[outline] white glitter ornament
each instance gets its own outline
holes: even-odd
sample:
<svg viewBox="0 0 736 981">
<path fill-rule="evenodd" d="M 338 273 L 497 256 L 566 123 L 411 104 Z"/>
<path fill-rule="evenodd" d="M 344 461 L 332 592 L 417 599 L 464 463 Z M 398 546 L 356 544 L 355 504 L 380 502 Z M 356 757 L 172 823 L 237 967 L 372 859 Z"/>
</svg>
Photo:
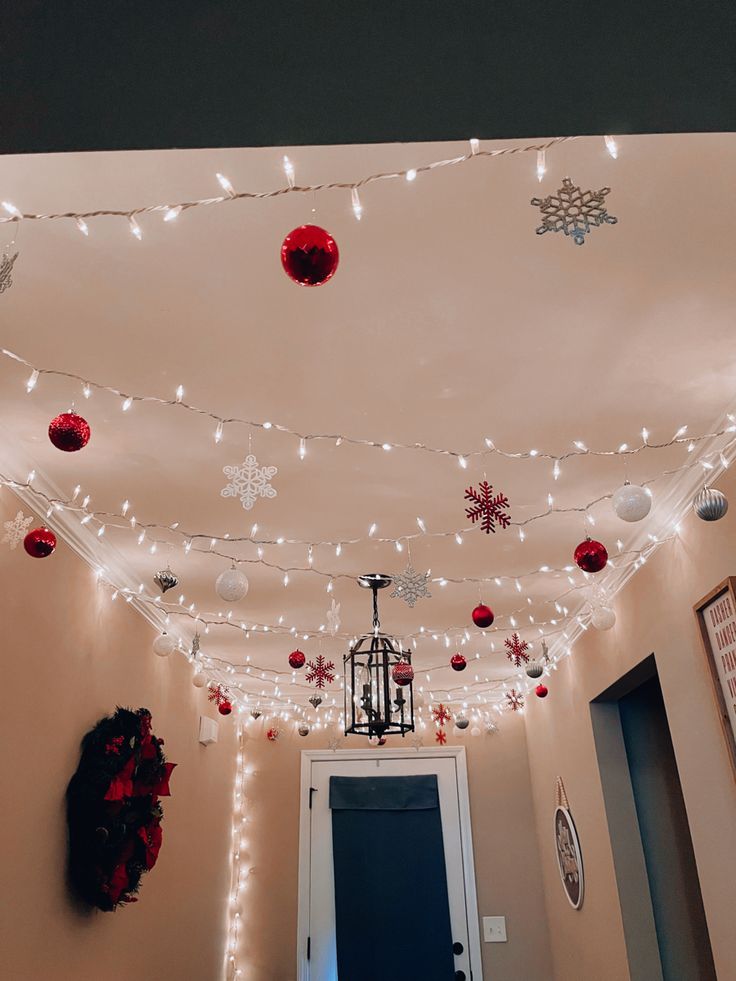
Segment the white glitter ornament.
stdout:
<svg viewBox="0 0 736 981">
<path fill-rule="evenodd" d="M 171 636 L 165 632 L 162 632 L 154 641 L 152 647 L 154 653 L 158 656 L 163 657 L 167 657 L 172 654 L 175 648 L 175 642 Z"/>
<path fill-rule="evenodd" d="M 207 683 L 204 673 L 200 671 L 195 673 L 192 678 L 192 684 L 197 688 L 203 688 Z"/>
<path fill-rule="evenodd" d="M 641 520 L 649 514 L 652 503 L 652 498 L 645 488 L 627 481 L 612 495 L 612 505 L 617 516 L 621 519 L 628 522 L 636 522 Z"/>
<path fill-rule="evenodd" d="M 233 564 L 231 568 L 224 570 L 218 577 L 216 581 L 215 588 L 217 593 L 220 598 L 227 602 L 237 602 L 242 599 L 248 594 L 249 584 L 247 577 Z"/>
<path fill-rule="evenodd" d="M 478 726 L 474 726 L 471 730 L 471 736 L 476 737 L 480 736 L 481 735 L 481 731 L 479 727 Z"/>
<path fill-rule="evenodd" d="M 614 610 L 606 606 L 599 606 L 594 609 L 592 614 L 591 621 L 594 628 L 598 630 L 609 630 L 615 625 L 616 617 Z"/>
</svg>

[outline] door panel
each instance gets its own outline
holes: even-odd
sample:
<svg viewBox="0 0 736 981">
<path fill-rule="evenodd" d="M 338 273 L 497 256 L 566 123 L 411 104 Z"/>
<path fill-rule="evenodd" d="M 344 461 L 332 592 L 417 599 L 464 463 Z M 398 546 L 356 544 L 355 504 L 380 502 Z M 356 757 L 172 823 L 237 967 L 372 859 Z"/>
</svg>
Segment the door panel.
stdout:
<svg viewBox="0 0 736 981">
<path fill-rule="evenodd" d="M 331 813 L 329 807 L 329 778 L 333 775 L 358 777 L 373 776 L 403 776 L 421 774 L 437 774 L 453 941 L 463 948 L 455 957 L 455 969 L 471 977 L 468 926 L 463 868 L 463 846 L 460 831 L 457 773 L 455 758 L 393 758 L 383 756 L 377 759 L 312 761 L 311 769 L 312 801 L 310 839 L 310 981 L 336 981 L 337 973 Z M 398 887 L 407 890 L 408 901 L 421 901 L 411 894 L 411 884 L 402 882 L 399 874 Z"/>
</svg>

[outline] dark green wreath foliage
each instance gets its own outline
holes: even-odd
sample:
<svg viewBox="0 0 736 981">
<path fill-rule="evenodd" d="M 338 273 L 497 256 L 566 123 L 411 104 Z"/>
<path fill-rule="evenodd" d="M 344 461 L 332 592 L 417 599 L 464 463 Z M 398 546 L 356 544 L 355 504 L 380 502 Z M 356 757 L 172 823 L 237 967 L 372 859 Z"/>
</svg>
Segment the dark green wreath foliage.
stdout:
<svg viewBox="0 0 736 981">
<path fill-rule="evenodd" d="M 151 733 L 151 713 L 143 707 L 136 711 L 118 707 L 113 716 L 103 718 L 83 739 L 80 763 L 67 789 L 67 811 L 69 834 L 69 878 L 75 893 L 86 903 L 108 912 L 127 902 L 134 902 L 142 874 L 154 866 L 160 846 L 162 809 L 158 798 L 169 794 L 168 781 L 175 764 L 167 763 L 161 747 L 163 743 Z"/>
</svg>

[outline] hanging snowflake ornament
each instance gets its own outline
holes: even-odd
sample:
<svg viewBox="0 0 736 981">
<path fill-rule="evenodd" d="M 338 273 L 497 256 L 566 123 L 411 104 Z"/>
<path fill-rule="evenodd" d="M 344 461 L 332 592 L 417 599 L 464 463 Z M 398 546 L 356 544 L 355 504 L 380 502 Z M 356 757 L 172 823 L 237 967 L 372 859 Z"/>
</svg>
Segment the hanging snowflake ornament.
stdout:
<svg viewBox="0 0 736 981">
<path fill-rule="evenodd" d="M 13 266 L 19 254 L 17 251 L 12 253 L 7 249 L 2 252 L 0 259 L 0 293 L 4 292 L 11 287 L 13 283 L 12 274 Z"/>
<path fill-rule="evenodd" d="M 431 711 L 434 722 L 440 727 L 444 726 L 451 718 L 451 714 L 448 708 L 441 703 L 432 707 Z"/>
<path fill-rule="evenodd" d="M 307 683 L 314 683 L 318 689 L 324 689 L 327 684 L 331 684 L 335 679 L 334 670 L 335 666 L 333 662 L 327 661 L 321 654 L 316 657 L 315 661 L 306 662 L 308 670 L 305 675 Z"/>
<path fill-rule="evenodd" d="M 342 740 L 345 736 L 340 734 L 334 727 L 330 732 L 327 744 L 329 750 L 334 752 L 338 750 L 342 744 Z"/>
<path fill-rule="evenodd" d="M 222 685 L 214 683 L 209 685 L 208 694 L 208 700 L 214 702 L 219 707 L 223 704 L 230 704 L 231 701 L 230 694 L 226 687 Z"/>
<path fill-rule="evenodd" d="M 506 655 L 516 668 L 529 661 L 529 656 L 527 652 L 530 647 L 529 643 L 521 639 L 518 633 L 514 632 L 511 638 L 505 639 L 504 643 L 507 650 Z"/>
<path fill-rule="evenodd" d="M 331 606 L 326 615 L 328 630 L 331 636 L 335 637 L 339 630 L 341 622 L 340 615 L 340 604 L 333 599 L 332 598 Z"/>
<path fill-rule="evenodd" d="M 430 575 L 429 571 L 422 573 L 416 571 L 410 562 L 402 573 L 393 576 L 394 589 L 390 595 L 393 598 L 399 598 L 405 601 L 410 608 L 414 607 L 417 600 L 423 598 L 432 598 L 428 586 Z"/>
<path fill-rule="evenodd" d="M 474 524 L 480 520 L 480 527 L 486 534 L 495 533 L 497 524 L 504 529 L 510 525 L 510 516 L 504 512 L 509 506 L 509 501 L 505 495 L 501 493 L 493 495 L 493 486 L 485 479 L 479 483 L 477 492 L 472 486 L 465 490 L 465 500 L 470 501 L 471 505 L 465 509 L 466 517 Z"/>
<path fill-rule="evenodd" d="M 524 704 L 524 694 L 513 689 L 505 693 L 507 708 L 515 712 L 523 710 Z"/>
<path fill-rule="evenodd" d="M 550 231 L 555 232 L 561 231 L 577 245 L 583 245 L 591 227 L 617 223 L 618 219 L 608 214 L 605 204 L 605 198 L 610 192 L 611 188 L 605 187 L 597 191 L 581 191 L 580 187 L 574 185 L 570 177 L 565 177 L 556 195 L 550 195 L 545 198 L 531 198 L 531 205 L 540 208 L 541 224 L 536 230 L 538 236 Z"/>
<path fill-rule="evenodd" d="M 259 497 L 264 498 L 273 498 L 277 496 L 277 491 L 271 486 L 270 481 L 278 472 L 278 468 L 274 466 L 266 466 L 260 467 L 254 454 L 249 452 L 241 466 L 227 466 L 222 469 L 229 482 L 221 491 L 221 497 L 238 497 L 244 509 L 251 510 Z"/>
<path fill-rule="evenodd" d="M 19 543 L 23 541 L 33 520 L 32 516 L 26 517 L 23 511 L 19 510 L 14 519 L 4 522 L 5 533 L 2 539 L 2 543 L 7 543 L 11 550 L 15 550 Z"/>
<path fill-rule="evenodd" d="M 439 728 L 435 734 L 435 740 L 438 744 L 442 745 L 446 745 L 447 737 L 444 728 Z"/>
<path fill-rule="evenodd" d="M 423 747 L 424 743 L 424 738 L 420 733 L 415 731 L 414 735 L 411 738 L 411 743 L 413 747 L 418 751 Z"/>
</svg>

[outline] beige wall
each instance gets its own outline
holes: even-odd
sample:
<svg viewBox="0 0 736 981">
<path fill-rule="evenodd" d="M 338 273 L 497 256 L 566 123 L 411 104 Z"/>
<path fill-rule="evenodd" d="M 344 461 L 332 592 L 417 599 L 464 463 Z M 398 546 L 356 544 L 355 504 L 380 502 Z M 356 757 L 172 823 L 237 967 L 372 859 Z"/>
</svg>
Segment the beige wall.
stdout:
<svg viewBox="0 0 736 981">
<path fill-rule="evenodd" d="M 467 747 L 473 841 L 480 915 L 506 915 L 508 942 L 504 944 L 483 944 L 483 963 L 487 981 L 550 981 L 550 954 L 529 777 L 525 732 L 522 717 L 508 717 L 497 735 L 449 739 Z M 246 981 L 291 981 L 295 978 L 296 948 L 300 750 L 325 748 L 324 737 L 316 732 L 305 738 L 290 734 L 271 744 L 264 735 L 263 721 L 248 723 L 245 757 L 255 772 L 248 777 L 250 845 L 248 864 L 255 869 L 243 904 L 244 934 L 240 964 Z M 366 748 L 365 740 L 350 736 L 345 742 L 346 748 Z M 399 747 L 403 742 L 397 738 L 388 742 Z M 430 733 L 425 742 L 433 745 Z"/>
<path fill-rule="evenodd" d="M 0 611 L 4 668 L 0 697 L 0 744 L 2 748 L 2 833 L 0 837 L 0 878 L 2 894 L 0 921 L 0 978 L 16 981 L 114 981 L 130 977 L 146 981 L 213 981 L 221 976 L 226 899 L 228 893 L 234 757 L 233 720 L 221 720 L 219 744 L 205 748 L 197 743 L 199 713 L 212 714 L 205 695 L 190 684 L 191 669 L 181 656 L 159 659 L 150 652 L 155 631 L 123 601 L 114 602 L 96 584 L 91 570 L 62 543 L 52 557 L 33 561 L 22 550 L 0 546 Z M 164 840 L 157 866 L 143 877 L 139 902 L 112 913 L 80 913 L 69 900 L 65 886 L 65 787 L 78 764 L 80 738 L 101 717 L 119 705 L 150 708 L 156 734 L 164 738 L 167 757 L 178 764 L 171 781 L 172 797 L 164 800 Z M 0 497 L 0 522 L 14 516 L 20 505 L 6 490 Z"/>
<path fill-rule="evenodd" d="M 655 653 L 686 805 L 718 978 L 736 978 L 736 932 L 733 928 L 733 907 L 736 896 L 736 854 L 730 844 L 736 824 L 736 790 L 692 608 L 712 588 L 736 569 L 736 506 L 731 512 L 718 523 L 708 524 L 691 515 L 684 521 L 680 538 L 663 546 L 622 591 L 615 604 L 618 624 L 609 632 L 588 631 L 551 679 L 548 699 L 530 705 L 526 714 L 532 780 L 556 979 L 563 981 L 626 981 L 629 975 L 611 851 L 590 719 L 589 701 L 651 652 Z M 576 912 L 567 904 L 555 865 L 551 830 L 555 776 L 562 775 L 580 837 L 586 874 L 586 895 L 583 910 Z M 720 485 L 733 502 L 736 497 L 736 481 L 731 476 Z"/>
</svg>

